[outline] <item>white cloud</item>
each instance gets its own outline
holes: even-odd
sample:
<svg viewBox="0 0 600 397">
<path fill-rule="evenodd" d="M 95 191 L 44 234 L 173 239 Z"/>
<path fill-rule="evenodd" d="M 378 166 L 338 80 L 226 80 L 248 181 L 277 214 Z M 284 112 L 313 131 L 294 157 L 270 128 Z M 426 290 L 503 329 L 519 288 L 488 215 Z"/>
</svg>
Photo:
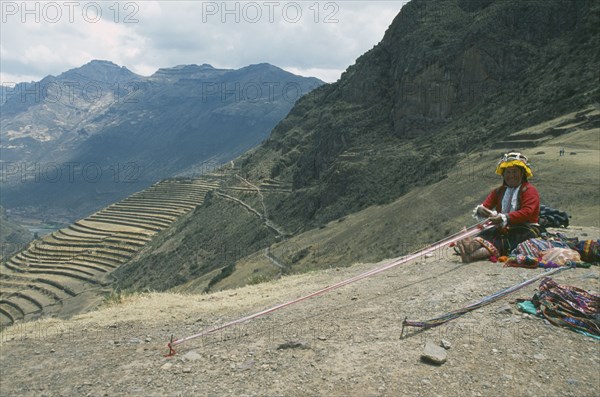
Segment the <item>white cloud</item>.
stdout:
<svg viewBox="0 0 600 397">
<path fill-rule="evenodd" d="M 159 68 L 192 63 L 209 63 L 216 67 L 237 68 L 256 63 L 267 62 L 301 75 L 313 75 L 329 82 L 335 81 L 346 67 L 354 63 L 355 59 L 380 41 L 385 31 L 405 1 L 313 1 L 253 2 L 191 1 L 77 2 L 72 11 L 63 5 L 69 2 L 28 2 L 29 14 L 22 8 L 22 2 L 4 2 L 2 6 L 0 79 L 38 80 L 49 74 L 57 74 L 95 59 L 110 60 L 143 75 L 150 75 Z M 95 14 L 95 4 L 102 4 L 101 13 Z M 61 9 L 60 18 L 55 11 L 57 3 Z M 33 4 L 39 4 L 37 14 Z"/>
</svg>

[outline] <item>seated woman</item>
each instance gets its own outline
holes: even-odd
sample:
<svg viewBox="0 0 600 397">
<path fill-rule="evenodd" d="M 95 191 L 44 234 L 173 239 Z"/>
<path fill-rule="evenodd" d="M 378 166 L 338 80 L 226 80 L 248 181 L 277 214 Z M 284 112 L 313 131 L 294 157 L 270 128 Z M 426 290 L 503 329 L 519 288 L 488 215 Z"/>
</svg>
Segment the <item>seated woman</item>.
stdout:
<svg viewBox="0 0 600 397">
<path fill-rule="evenodd" d="M 508 254 L 521 242 L 534 237 L 539 237 L 542 229 L 538 224 L 540 205 L 538 190 L 526 180 L 533 176 L 527 158 L 519 153 L 508 153 L 503 156 L 497 165 L 496 174 L 503 176 L 503 185 L 493 190 L 487 197 L 482 204 L 476 207 L 474 214 L 479 220 L 486 218 L 498 226 L 480 233 L 478 237 L 461 240 L 457 244 L 460 251 L 462 261 L 466 263 L 487 258 L 491 256 L 497 257 Z"/>
</svg>

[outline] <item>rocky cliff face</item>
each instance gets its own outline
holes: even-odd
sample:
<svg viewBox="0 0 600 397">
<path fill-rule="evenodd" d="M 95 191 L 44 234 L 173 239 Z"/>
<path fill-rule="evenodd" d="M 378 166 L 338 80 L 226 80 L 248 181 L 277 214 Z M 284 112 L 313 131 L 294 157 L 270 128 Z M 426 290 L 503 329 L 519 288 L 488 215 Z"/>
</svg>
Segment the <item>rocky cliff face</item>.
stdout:
<svg viewBox="0 0 600 397">
<path fill-rule="evenodd" d="M 245 159 L 247 175 L 279 178 L 291 182 L 296 191 L 294 195 L 275 203 L 280 223 L 291 222 L 290 230 L 307 222 L 312 226 L 375 203 L 390 201 L 417 185 L 435 181 L 464 152 L 488 146 L 511 132 L 536 123 L 545 118 L 572 111 L 598 101 L 599 91 L 596 68 L 599 63 L 599 5 L 595 2 L 528 1 L 519 3 L 504 1 L 414 0 L 404 7 L 389 28 L 381 42 L 351 65 L 337 83 L 318 89 L 297 103 L 260 149 Z"/>
<path fill-rule="evenodd" d="M 343 98 L 357 103 L 374 102 L 381 98 L 381 92 L 387 92 L 394 132 L 403 136 L 416 134 L 423 130 L 423 122 L 445 121 L 461 115 L 512 85 L 524 82 L 531 77 L 532 68 L 559 43 L 577 46 L 579 39 L 588 40 L 594 32 L 590 25 L 595 18 L 589 12 L 590 2 L 551 2 L 533 0 L 517 4 L 501 1 L 414 1 L 406 5 L 394 21 L 380 44 L 362 57 L 347 72 Z"/>
</svg>

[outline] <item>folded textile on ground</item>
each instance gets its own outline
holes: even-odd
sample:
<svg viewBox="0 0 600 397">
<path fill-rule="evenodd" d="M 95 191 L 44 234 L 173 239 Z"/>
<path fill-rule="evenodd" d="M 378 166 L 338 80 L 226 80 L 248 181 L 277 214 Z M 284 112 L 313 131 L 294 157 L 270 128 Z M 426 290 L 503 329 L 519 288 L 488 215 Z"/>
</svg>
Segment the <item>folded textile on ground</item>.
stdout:
<svg viewBox="0 0 600 397">
<path fill-rule="evenodd" d="M 581 331 L 600 337 L 600 295 L 593 294 L 577 287 L 565 285 L 560 285 L 550 278 L 546 276 L 540 283 L 538 292 L 536 292 L 531 300 L 538 312 L 550 322 L 555 325 L 567 327 L 574 330 Z"/>
</svg>

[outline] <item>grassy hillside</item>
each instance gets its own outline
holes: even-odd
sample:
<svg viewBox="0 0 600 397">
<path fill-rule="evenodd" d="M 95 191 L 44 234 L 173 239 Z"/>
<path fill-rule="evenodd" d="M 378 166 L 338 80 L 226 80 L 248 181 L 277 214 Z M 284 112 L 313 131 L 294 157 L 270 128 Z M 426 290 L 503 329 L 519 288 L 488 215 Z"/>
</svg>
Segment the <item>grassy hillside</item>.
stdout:
<svg viewBox="0 0 600 397">
<path fill-rule="evenodd" d="M 375 262 L 413 252 L 459 230 L 463 225 L 470 225 L 475 222 L 470 216 L 472 209 L 485 198 L 489 191 L 500 184 L 500 178 L 494 174 L 495 165 L 503 150 L 491 150 L 471 155 L 449 170 L 448 177 L 436 183 L 423 187 L 418 187 L 390 204 L 373 206 L 298 235 L 269 247 L 269 251 L 283 264 L 287 265 L 286 273 L 294 273 L 332 267 L 348 266 L 357 262 Z M 529 156 L 534 166 L 534 177 L 530 180 L 539 190 L 542 203 L 567 212 L 571 215 L 571 225 L 600 227 L 600 213 L 598 209 L 600 178 L 597 171 L 600 167 L 600 128 L 577 130 L 562 136 L 552 139 L 537 147 L 523 151 Z M 282 272 L 259 252 L 236 263 L 236 271 L 229 277 L 213 285 L 213 289 L 233 288 L 277 277 Z M 207 278 L 191 281 L 177 290 L 190 292 L 199 291 L 206 286 Z M 567 150 L 567 156 L 559 157 L 558 152 L 562 146 Z M 564 122 L 564 118 L 557 118 L 552 125 Z"/>
<path fill-rule="evenodd" d="M 374 262 L 412 252 L 458 230 L 463 226 L 472 224 L 471 211 L 501 181 L 494 171 L 497 160 L 507 149 L 492 149 L 471 154 L 439 176 L 440 181 L 426 186 L 415 187 L 410 192 L 389 204 L 375 205 L 282 240 L 242 206 L 214 195 L 208 205 L 198 208 L 183 221 L 157 238 L 140 257 L 117 272 L 123 288 L 144 287 L 162 290 L 176 285 L 176 290 L 188 292 L 234 288 L 247 284 L 253 284 L 277 278 L 281 275 L 332 267 L 348 266 L 357 262 Z M 598 209 L 600 178 L 596 170 L 600 167 L 600 127 L 591 127 L 589 122 L 575 122 L 577 115 L 585 112 L 590 120 L 600 115 L 600 108 L 590 108 L 580 112 L 574 112 L 516 132 L 516 137 L 549 131 L 564 129 L 565 133 L 557 137 L 548 137 L 536 147 L 521 150 L 531 158 L 535 175 L 532 181 L 540 192 L 542 203 L 566 211 L 572 216 L 571 225 L 600 227 L 600 213 Z M 236 195 L 255 208 L 261 208 L 257 192 L 242 191 Z M 261 189 L 266 200 L 283 194 Z M 566 156 L 558 157 L 559 148 L 565 148 Z"/>
<path fill-rule="evenodd" d="M 198 277 L 215 270 L 219 273 L 225 267 L 224 276 L 233 271 L 238 260 L 259 249 L 276 241 L 272 232 L 262 224 L 256 217 L 240 206 L 209 194 L 203 205 L 178 221 L 169 229 L 161 233 L 144 249 L 139 258 L 119 268 L 114 274 L 119 281 L 119 288 L 134 289 L 146 288 L 164 290 Z"/>
</svg>

